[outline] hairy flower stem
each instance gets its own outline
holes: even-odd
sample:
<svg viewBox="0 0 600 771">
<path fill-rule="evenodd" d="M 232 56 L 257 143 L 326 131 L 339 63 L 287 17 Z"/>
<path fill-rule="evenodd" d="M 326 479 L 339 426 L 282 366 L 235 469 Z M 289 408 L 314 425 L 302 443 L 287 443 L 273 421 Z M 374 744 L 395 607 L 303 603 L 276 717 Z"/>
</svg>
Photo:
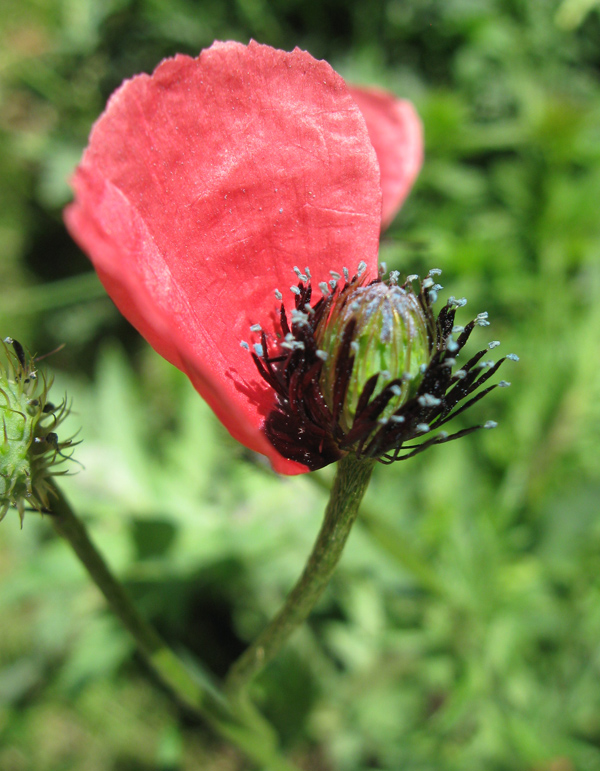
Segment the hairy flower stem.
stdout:
<svg viewBox="0 0 600 771">
<path fill-rule="evenodd" d="M 158 678 L 177 699 L 180 703 L 210 724 L 216 732 L 233 744 L 257 764 L 272 771 L 299 771 L 296 767 L 277 752 L 274 729 L 248 705 L 243 708 L 233 707 L 218 690 L 209 688 L 194 677 L 149 624 L 140 616 L 124 588 L 111 573 L 106 563 L 91 541 L 84 526 L 74 513 L 64 496 L 56 486 L 52 484 L 50 518 L 57 533 L 69 543 L 114 612 L 133 637 L 145 659 Z"/>
<path fill-rule="evenodd" d="M 357 517 L 360 504 L 368 485 L 375 461 L 371 459 L 357 459 L 354 454 L 348 454 L 339 461 L 335 481 L 331 491 L 322 526 L 304 570 L 279 612 L 251 645 L 232 666 L 227 676 L 225 685 L 226 691 L 232 698 L 244 702 L 243 693 L 250 680 L 271 660 L 276 656 L 293 632 L 306 619 L 326 587 L 340 558 L 350 531 Z"/>
</svg>

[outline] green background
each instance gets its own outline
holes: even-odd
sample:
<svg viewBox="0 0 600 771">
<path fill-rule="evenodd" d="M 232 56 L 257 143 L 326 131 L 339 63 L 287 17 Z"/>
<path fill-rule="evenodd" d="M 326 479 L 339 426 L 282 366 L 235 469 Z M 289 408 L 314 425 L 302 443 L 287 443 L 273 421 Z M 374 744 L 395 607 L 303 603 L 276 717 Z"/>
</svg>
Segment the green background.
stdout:
<svg viewBox="0 0 600 771">
<path fill-rule="evenodd" d="M 377 468 L 359 521 L 331 586 L 306 626 L 256 684 L 255 699 L 278 727 L 288 754 L 309 771 L 596 771 L 600 768 L 600 217 L 600 13 L 590 0 L 275 0 L 109 0 L 4 0 L 0 22 L 0 336 L 12 335 L 38 354 L 66 345 L 46 362 L 56 375 L 54 401 L 66 391 L 74 409 L 63 435 L 80 430 L 76 457 L 83 465 L 63 486 L 144 613 L 183 657 L 219 676 L 275 610 L 299 572 L 319 525 L 332 469 L 299 478 L 278 478 L 257 458 L 231 440 L 181 374 L 159 359 L 117 313 L 62 226 L 61 211 L 71 196 L 66 181 L 109 94 L 126 77 L 147 70 L 177 51 L 195 54 L 216 39 L 258 40 L 282 48 L 301 47 L 328 61 L 350 82 L 380 85 L 414 101 L 425 123 L 426 161 L 418 183 L 381 247 L 389 268 L 424 274 L 429 267 L 443 268 L 444 293 L 470 298 L 461 322 L 486 309 L 493 325 L 477 332 L 471 351 L 494 338 L 522 358 L 501 373 L 513 386 L 485 398 L 464 421 L 495 419 L 500 427 L 430 451 L 405 464 Z M 148 677 L 129 640 L 48 522 L 28 514 L 22 531 L 13 512 L 0 527 L 0 770 L 5 771 L 239 771 L 250 766 L 176 706 Z"/>
</svg>

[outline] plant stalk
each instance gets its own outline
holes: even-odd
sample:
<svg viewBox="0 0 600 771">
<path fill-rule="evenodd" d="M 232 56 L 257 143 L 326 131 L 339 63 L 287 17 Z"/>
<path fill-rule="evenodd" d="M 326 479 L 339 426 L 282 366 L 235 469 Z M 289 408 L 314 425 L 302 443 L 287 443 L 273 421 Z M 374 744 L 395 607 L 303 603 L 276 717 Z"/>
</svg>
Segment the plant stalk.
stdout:
<svg viewBox="0 0 600 771">
<path fill-rule="evenodd" d="M 135 640 L 141 653 L 158 678 L 178 700 L 190 710 L 207 721 L 221 736 L 235 745 L 253 761 L 269 771 L 298 771 L 297 767 L 278 754 L 274 730 L 266 721 L 248 706 L 242 711 L 234 708 L 218 690 L 210 690 L 196 679 L 150 625 L 140 616 L 125 589 L 112 574 L 106 563 L 91 541 L 83 524 L 77 517 L 59 488 L 54 485 L 50 497 L 51 503 L 50 518 L 57 533 L 69 543 L 114 612 Z"/>
<path fill-rule="evenodd" d="M 304 622 L 324 591 L 338 563 L 351 529 L 358 515 L 359 507 L 368 485 L 374 465 L 374 460 L 357 459 L 352 453 L 339 460 L 335 480 L 331 491 L 322 526 L 302 574 L 288 596 L 283 606 L 263 631 L 232 666 L 225 681 L 225 689 L 229 696 L 238 701 L 243 701 L 243 692 L 253 677 L 271 660 L 276 656 L 293 632 Z"/>
</svg>

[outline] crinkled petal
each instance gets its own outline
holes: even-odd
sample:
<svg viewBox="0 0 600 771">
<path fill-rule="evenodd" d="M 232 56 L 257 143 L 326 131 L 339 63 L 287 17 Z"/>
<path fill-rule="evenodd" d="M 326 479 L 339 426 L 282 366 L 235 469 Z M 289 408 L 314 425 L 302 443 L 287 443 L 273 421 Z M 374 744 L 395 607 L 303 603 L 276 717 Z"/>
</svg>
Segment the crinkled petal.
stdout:
<svg viewBox="0 0 600 771">
<path fill-rule="evenodd" d="M 92 130 L 89 145 L 73 179 L 76 198 L 64 215 L 70 233 L 91 258 L 100 277 L 119 309 L 160 354 L 185 372 L 233 436 L 247 446 L 268 456 L 277 471 L 299 474 L 307 468 L 280 457 L 262 433 L 265 420 L 273 406 L 273 394 L 259 376 L 249 353 L 240 347 L 241 339 L 253 343 L 252 323 L 272 330 L 279 311 L 273 290 L 280 289 L 288 306 L 293 298 L 289 287 L 297 281 L 292 266 L 310 267 L 314 284 L 329 278 L 329 271 L 348 266 L 353 272 L 361 259 L 376 276 L 381 203 L 378 163 L 363 118 L 342 79 L 326 64 L 299 50 L 287 53 L 251 42 L 249 46 L 231 42 L 214 44 L 196 59 L 180 56 L 164 61 L 151 76 L 139 75 L 121 85 Z"/>
<path fill-rule="evenodd" d="M 383 199 L 382 208 L 382 231 L 389 226 L 404 202 L 420 170 L 423 160 L 423 133 L 422 124 L 412 104 L 389 93 L 378 89 L 351 87 L 350 90 L 366 121 L 371 141 L 375 149 L 380 166 Z"/>
</svg>

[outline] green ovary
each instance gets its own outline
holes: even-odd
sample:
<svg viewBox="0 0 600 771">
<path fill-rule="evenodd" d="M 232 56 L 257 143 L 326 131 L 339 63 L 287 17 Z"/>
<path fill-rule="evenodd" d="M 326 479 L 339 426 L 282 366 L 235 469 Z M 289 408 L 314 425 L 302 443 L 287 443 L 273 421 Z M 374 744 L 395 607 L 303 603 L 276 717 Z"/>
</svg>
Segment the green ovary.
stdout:
<svg viewBox="0 0 600 771">
<path fill-rule="evenodd" d="M 399 409 L 415 391 L 422 377 L 421 366 L 429 363 L 431 348 L 425 315 L 415 295 L 397 286 L 378 283 L 365 287 L 359 287 L 337 299 L 326 322 L 318 335 L 319 347 L 328 354 L 322 371 L 321 382 L 324 397 L 330 409 L 334 410 L 334 398 L 336 378 L 336 364 L 347 325 L 354 320 L 356 325 L 354 330 L 352 352 L 354 363 L 340 420 L 343 430 L 351 429 L 360 396 L 367 382 L 373 375 L 384 373 L 378 380 L 372 399 L 376 397 L 391 380 L 403 379 L 399 394 L 391 399 L 381 416 L 386 419 Z"/>
</svg>

